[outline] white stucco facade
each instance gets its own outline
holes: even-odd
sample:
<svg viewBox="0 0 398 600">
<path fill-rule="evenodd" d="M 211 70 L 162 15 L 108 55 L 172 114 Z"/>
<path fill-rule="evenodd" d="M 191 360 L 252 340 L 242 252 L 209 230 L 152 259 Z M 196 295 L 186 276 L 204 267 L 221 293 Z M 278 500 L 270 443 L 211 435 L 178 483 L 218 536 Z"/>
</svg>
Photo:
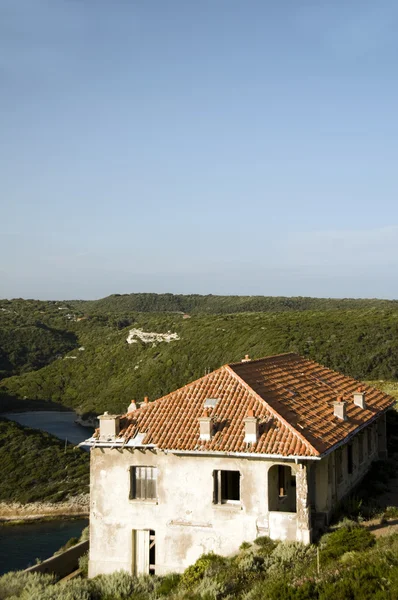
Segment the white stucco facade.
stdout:
<svg viewBox="0 0 398 600">
<path fill-rule="evenodd" d="M 91 495 L 89 576 L 123 569 L 131 573 L 146 572 L 145 562 L 137 560 L 137 553 L 146 553 L 148 548 L 137 547 L 138 532 L 149 532 L 155 547 L 152 557 L 155 573 L 161 575 L 170 572 L 181 572 L 204 553 L 213 552 L 226 556 L 237 552 L 241 543 L 265 535 L 278 539 L 297 540 L 308 544 L 311 540 L 313 522 L 310 515 L 322 515 L 326 522 L 336 503 L 356 485 L 366 472 L 372 461 L 385 453 L 385 414 L 371 428 L 352 437 L 349 441 L 319 460 L 248 458 L 211 454 L 195 455 L 162 451 L 153 449 L 94 447 L 91 451 Z M 131 470 L 135 467 L 156 467 L 157 478 L 156 498 L 149 500 L 131 499 Z M 214 471 L 234 471 L 240 473 L 240 500 L 226 503 L 214 503 Z M 287 467 L 288 478 L 284 497 L 280 495 L 277 466 Z"/>
</svg>

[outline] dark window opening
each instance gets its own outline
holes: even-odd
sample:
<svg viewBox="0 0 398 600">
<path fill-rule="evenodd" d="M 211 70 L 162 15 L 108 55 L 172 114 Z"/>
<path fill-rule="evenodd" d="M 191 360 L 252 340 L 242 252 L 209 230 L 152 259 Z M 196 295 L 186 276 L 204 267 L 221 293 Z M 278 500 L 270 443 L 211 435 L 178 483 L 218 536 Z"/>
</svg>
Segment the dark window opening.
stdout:
<svg viewBox="0 0 398 600">
<path fill-rule="evenodd" d="M 353 472 L 353 451 L 352 444 L 349 444 L 347 447 L 347 468 L 348 474 L 352 474 Z"/>
<path fill-rule="evenodd" d="M 336 474 L 337 482 L 340 483 L 343 479 L 343 468 L 342 452 L 341 448 L 338 448 L 336 452 Z"/>
<path fill-rule="evenodd" d="M 287 495 L 286 492 L 286 485 L 285 476 L 286 470 L 285 472 L 285 467 L 281 465 L 278 465 L 278 482 L 279 498 L 285 497 Z"/>
<path fill-rule="evenodd" d="M 150 529 L 149 542 L 149 572 L 152 576 L 153 575 L 155 574 L 155 566 L 156 562 L 155 560 L 156 556 L 155 535 L 155 531 L 151 530 Z"/>
<path fill-rule="evenodd" d="M 359 462 L 362 463 L 364 459 L 364 450 L 363 435 L 361 432 L 358 437 L 358 448 Z"/>
<path fill-rule="evenodd" d="M 281 465 L 274 465 L 268 469 L 268 505 L 270 511 L 289 512 L 296 512 L 296 478 L 295 473 L 289 465 Z"/>
<path fill-rule="evenodd" d="M 155 499 L 157 498 L 157 467 L 130 467 L 130 499 L 136 499 L 140 500 Z"/>
<path fill-rule="evenodd" d="M 216 504 L 220 504 L 240 502 L 240 471 L 231 471 L 217 470 L 213 472 L 214 488 L 214 495 L 213 502 Z"/>
<path fill-rule="evenodd" d="M 368 451 L 369 455 L 372 454 L 373 450 L 373 446 L 372 442 L 373 432 L 371 427 L 370 426 L 367 430 L 368 446 Z"/>
</svg>

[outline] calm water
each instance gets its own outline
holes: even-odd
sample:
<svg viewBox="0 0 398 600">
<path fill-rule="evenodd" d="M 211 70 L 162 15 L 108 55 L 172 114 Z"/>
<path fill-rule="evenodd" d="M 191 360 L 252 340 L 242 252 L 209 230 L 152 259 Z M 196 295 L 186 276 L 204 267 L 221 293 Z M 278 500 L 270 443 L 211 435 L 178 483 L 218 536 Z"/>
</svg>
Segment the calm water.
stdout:
<svg viewBox="0 0 398 600">
<path fill-rule="evenodd" d="M 67 439 L 67 441 L 73 444 L 78 444 L 91 436 L 93 432 L 93 428 L 82 427 L 74 422 L 77 416 L 74 412 L 40 411 L 35 412 L 34 411 L 21 413 L 4 413 L 2 416 L 26 426 L 48 432 L 63 440 Z"/>
<path fill-rule="evenodd" d="M 81 519 L 70 521 L 53 521 L 45 523 L 31 523 L 27 525 L 0 526 L 0 575 L 11 570 L 21 570 L 26 568 L 35 564 L 35 559 L 39 558 L 43 560 L 51 556 L 72 537 L 80 537 L 82 531 L 88 524 L 88 519 Z"/>
<path fill-rule="evenodd" d="M 78 520 L 60 520 L 43 523 L 31 523 L 23 525 L 7 526 L 0 526 L 0 574 L 12 570 L 23 569 L 35 563 L 35 558 L 45 559 L 49 557 L 72 537 L 79 537 L 82 530 L 88 524 L 88 520 L 80 519 Z M 77 416 L 74 412 L 39 411 L 35 412 L 15 413 L 6 413 L 1 415 L 23 425 L 48 432 L 63 440 L 67 439 L 71 444 L 78 444 L 92 435 L 93 429 L 80 426 L 74 422 Z"/>
</svg>

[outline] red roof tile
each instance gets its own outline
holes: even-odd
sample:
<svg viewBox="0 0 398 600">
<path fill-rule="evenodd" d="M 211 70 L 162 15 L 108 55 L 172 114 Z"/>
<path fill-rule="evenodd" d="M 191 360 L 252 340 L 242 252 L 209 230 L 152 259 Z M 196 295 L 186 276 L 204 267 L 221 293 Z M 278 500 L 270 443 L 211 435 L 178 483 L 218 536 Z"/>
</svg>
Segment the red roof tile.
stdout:
<svg viewBox="0 0 398 600">
<path fill-rule="evenodd" d="M 143 444 L 153 444 L 160 449 L 191 451 L 273 454 L 285 456 L 319 456 L 394 404 L 394 399 L 381 391 L 363 384 L 363 389 L 366 393 L 366 410 L 359 407 L 353 403 L 353 394 L 358 388 L 358 381 L 326 368 L 315 362 L 290 353 L 225 366 L 121 418 L 121 436 L 127 440 L 133 438 L 138 432 L 146 434 Z M 203 414 L 205 401 L 211 398 L 217 400 L 216 406 L 207 410 L 213 421 L 213 434 L 211 441 L 202 441 L 199 437 L 199 419 Z M 259 437 L 256 444 L 244 443 L 244 420 L 251 409 L 259 420 Z M 347 403 L 347 420 L 343 421 L 334 416 L 333 403 L 338 396 L 343 396 Z"/>
</svg>

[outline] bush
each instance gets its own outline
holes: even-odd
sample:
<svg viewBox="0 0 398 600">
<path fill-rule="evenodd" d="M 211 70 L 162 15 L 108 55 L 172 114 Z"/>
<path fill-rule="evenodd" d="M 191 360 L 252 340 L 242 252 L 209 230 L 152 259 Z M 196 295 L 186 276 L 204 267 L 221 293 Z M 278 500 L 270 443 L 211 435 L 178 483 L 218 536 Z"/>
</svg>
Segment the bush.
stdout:
<svg viewBox="0 0 398 600">
<path fill-rule="evenodd" d="M 216 569 L 222 567 L 227 563 L 226 559 L 213 553 L 209 553 L 203 555 L 192 565 L 187 568 L 182 575 L 181 579 L 181 583 L 186 589 L 191 590 L 204 576 L 207 571 L 212 567 Z"/>
<path fill-rule="evenodd" d="M 90 584 L 87 580 L 75 579 L 64 583 L 60 583 L 53 586 L 50 586 L 38 593 L 38 595 L 32 596 L 27 596 L 26 600 L 49 600 L 91 600 L 92 596 L 91 595 Z M 21 600 L 25 600 L 25 599 L 22 595 Z"/>
<path fill-rule="evenodd" d="M 157 590 L 157 594 L 162 596 L 166 596 L 170 594 L 178 585 L 181 579 L 181 575 L 173 573 L 163 577 L 159 586 Z"/>
<path fill-rule="evenodd" d="M 88 575 L 89 554 L 89 553 L 88 552 L 86 553 L 80 557 L 78 561 L 79 567 L 84 577 L 87 577 Z"/>
<path fill-rule="evenodd" d="M 17 572 L 10 572 L 0 577 L 0 600 L 5 600 L 12 597 L 19 598 L 26 589 L 31 594 L 31 598 L 34 598 L 34 590 L 38 592 L 48 586 L 55 582 L 55 577 L 51 575 L 36 573 L 26 573 L 22 571 Z"/>
<path fill-rule="evenodd" d="M 160 585 L 160 581 L 158 577 L 152 576 L 148 576 L 134 577 L 125 571 L 118 571 L 107 575 L 99 575 L 90 581 L 92 593 L 95 600 L 128 600 L 141 598 L 149 598 Z"/>
<path fill-rule="evenodd" d="M 366 529 L 358 525 L 357 527 L 341 527 L 335 530 L 334 532 L 326 534 L 320 539 L 320 547 L 321 551 L 320 556 L 323 563 L 339 558 L 348 551 L 362 551 L 367 549 L 375 544 L 375 538 L 373 534 Z"/>
</svg>

